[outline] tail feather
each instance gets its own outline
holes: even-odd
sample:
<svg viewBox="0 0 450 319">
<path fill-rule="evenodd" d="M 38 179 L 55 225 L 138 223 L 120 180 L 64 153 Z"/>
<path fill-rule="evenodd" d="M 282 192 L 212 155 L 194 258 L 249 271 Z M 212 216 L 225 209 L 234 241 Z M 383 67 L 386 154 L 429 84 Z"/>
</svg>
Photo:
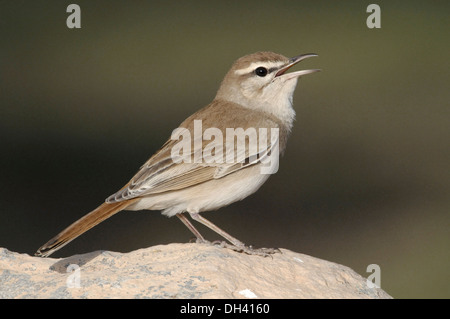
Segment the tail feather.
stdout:
<svg viewBox="0 0 450 319">
<path fill-rule="evenodd" d="M 47 257 L 70 242 L 90 229 L 106 219 L 124 209 L 137 200 L 131 200 L 127 201 L 124 201 L 112 203 L 104 203 L 69 226 L 38 249 L 34 256 Z"/>
</svg>

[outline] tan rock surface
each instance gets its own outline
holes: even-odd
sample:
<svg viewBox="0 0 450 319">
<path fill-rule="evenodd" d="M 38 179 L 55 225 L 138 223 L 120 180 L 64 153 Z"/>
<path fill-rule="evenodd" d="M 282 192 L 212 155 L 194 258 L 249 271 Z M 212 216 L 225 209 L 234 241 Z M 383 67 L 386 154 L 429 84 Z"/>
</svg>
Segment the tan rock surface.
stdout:
<svg viewBox="0 0 450 319">
<path fill-rule="evenodd" d="M 172 244 L 156 246 L 127 253 L 100 251 L 60 259 L 32 257 L 28 255 L 11 252 L 0 247 L 0 298 L 392 298 L 380 288 L 370 288 L 365 279 L 347 267 L 284 249 L 270 257 L 253 256 L 206 244 Z"/>
</svg>

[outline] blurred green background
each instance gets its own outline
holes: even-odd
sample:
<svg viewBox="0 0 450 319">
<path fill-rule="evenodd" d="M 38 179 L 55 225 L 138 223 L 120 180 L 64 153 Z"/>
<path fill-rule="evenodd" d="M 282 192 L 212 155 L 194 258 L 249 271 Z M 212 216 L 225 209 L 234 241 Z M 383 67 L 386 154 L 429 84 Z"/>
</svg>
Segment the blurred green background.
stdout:
<svg viewBox="0 0 450 319">
<path fill-rule="evenodd" d="M 124 185 L 144 162 L 168 139 L 172 130 L 186 117 L 212 100 L 223 77 L 235 59 L 255 51 L 268 50 L 290 56 L 314 52 L 320 56 L 303 62 L 294 69 L 321 68 L 323 72 L 301 78 L 294 99 L 297 119 L 279 170 L 257 193 L 243 201 L 204 216 L 246 243 L 256 246 L 285 248 L 346 265 L 366 277 L 369 263 L 381 266 L 381 287 L 395 298 L 449 298 L 450 122 L 449 1 L 376 1 L 381 8 L 381 29 L 367 29 L 366 22 L 368 1 L 158 1 L 0 1 L 0 162 L 0 245 L 14 251 L 33 254 L 37 248 L 69 224 L 95 207 Z M 157 212 L 120 212 L 53 255 L 59 257 L 101 249 L 125 252 L 153 245 L 188 241 L 193 235 L 176 219 L 163 217 Z M 81 6 L 81 29 L 68 29 L 66 8 L 71 2 Z M 219 239 L 216 235 L 199 226 L 208 239 Z"/>
</svg>

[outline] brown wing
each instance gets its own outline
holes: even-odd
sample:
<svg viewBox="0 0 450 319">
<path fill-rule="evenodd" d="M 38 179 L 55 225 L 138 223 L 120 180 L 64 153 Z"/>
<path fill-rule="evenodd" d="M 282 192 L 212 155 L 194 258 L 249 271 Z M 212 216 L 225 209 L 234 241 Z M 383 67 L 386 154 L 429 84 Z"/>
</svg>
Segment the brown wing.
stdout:
<svg viewBox="0 0 450 319">
<path fill-rule="evenodd" d="M 172 149 L 179 141 L 170 139 L 164 144 L 162 148 L 145 163 L 125 187 L 108 198 L 106 202 L 116 202 L 153 194 L 182 189 L 189 187 L 214 179 L 220 178 L 260 162 L 260 158 L 266 156 L 272 147 L 269 142 L 266 148 L 257 150 L 257 154 L 250 152 L 248 148 L 238 150 L 234 144 L 234 151 L 237 158 L 245 158 L 242 162 L 224 163 L 207 163 L 203 161 L 201 163 L 187 162 L 175 163 L 171 155 Z M 214 127 L 214 119 L 220 118 L 222 127 L 217 127 L 224 133 L 227 127 L 241 127 L 246 128 L 249 118 L 249 110 L 231 103 L 225 107 L 233 108 L 232 117 L 227 121 L 223 119 L 227 118 L 222 116 L 225 105 L 214 103 L 194 114 L 181 124 L 179 128 L 187 128 L 193 138 L 194 134 L 194 120 L 202 120 L 203 130 L 209 127 Z M 211 143 L 220 143 L 219 147 L 223 147 L 223 154 L 226 154 L 227 149 L 231 149 L 224 140 L 202 141 L 201 153 Z M 262 123 L 265 128 L 279 127 L 278 123 L 268 116 L 256 114 L 262 118 L 258 123 Z M 193 159 L 196 151 L 193 141 L 189 158 Z"/>
</svg>

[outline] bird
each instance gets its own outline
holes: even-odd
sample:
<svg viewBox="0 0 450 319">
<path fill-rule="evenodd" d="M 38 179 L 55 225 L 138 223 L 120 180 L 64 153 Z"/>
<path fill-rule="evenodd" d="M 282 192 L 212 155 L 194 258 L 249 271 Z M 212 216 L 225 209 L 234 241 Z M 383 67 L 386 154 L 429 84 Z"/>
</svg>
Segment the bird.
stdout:
<svg viewBox="0 0 450 319">
<path fill-rule="evenodd" d="M 246 245 L 205 218 L 200 213 L 215 210 L 241 200 L 256 192 L 278 168 L 278 157 L 284 153 L 288 137 L 292 129 L 296 114 L 293 105 L 293 96 L 298 80 L 301 76 L 321 71 L 316 69 L 287 72 L 291 67 L 308 58 L 318 56 L 313 53 L 297 55 L 291 58 L 270 51 L 263 51 L 243 56 L 234 62 L 222 81 L 213 101 L 187 118 L 173 131 L 171 136 L 161 148 L 143 164 L 134 176 L 118 191 L 110 196 L 99 206 L 67 227 L 37 250 L 35 256 L 47 257 L 104 220 L 123 210 L 159 210 L 168 217 L 177 216 L 195 236 L 197 242 L 217 244 L 241 252 L 266 256 L 273 253 L 275 249 L 257 248 Z M 186 213 L 195 221 L 201 223 L 223 237 L 226 241 L 208 242 L 188 219 Z M 235 142 L 239 137 L 246 147 Z M 264 172 L 271 164 L 275 169 Z M 227 135 L 234 128 L 232 139 Z M 251 133 L 256 133 L 256 141 L 253 137 Z"/>
</svg>

